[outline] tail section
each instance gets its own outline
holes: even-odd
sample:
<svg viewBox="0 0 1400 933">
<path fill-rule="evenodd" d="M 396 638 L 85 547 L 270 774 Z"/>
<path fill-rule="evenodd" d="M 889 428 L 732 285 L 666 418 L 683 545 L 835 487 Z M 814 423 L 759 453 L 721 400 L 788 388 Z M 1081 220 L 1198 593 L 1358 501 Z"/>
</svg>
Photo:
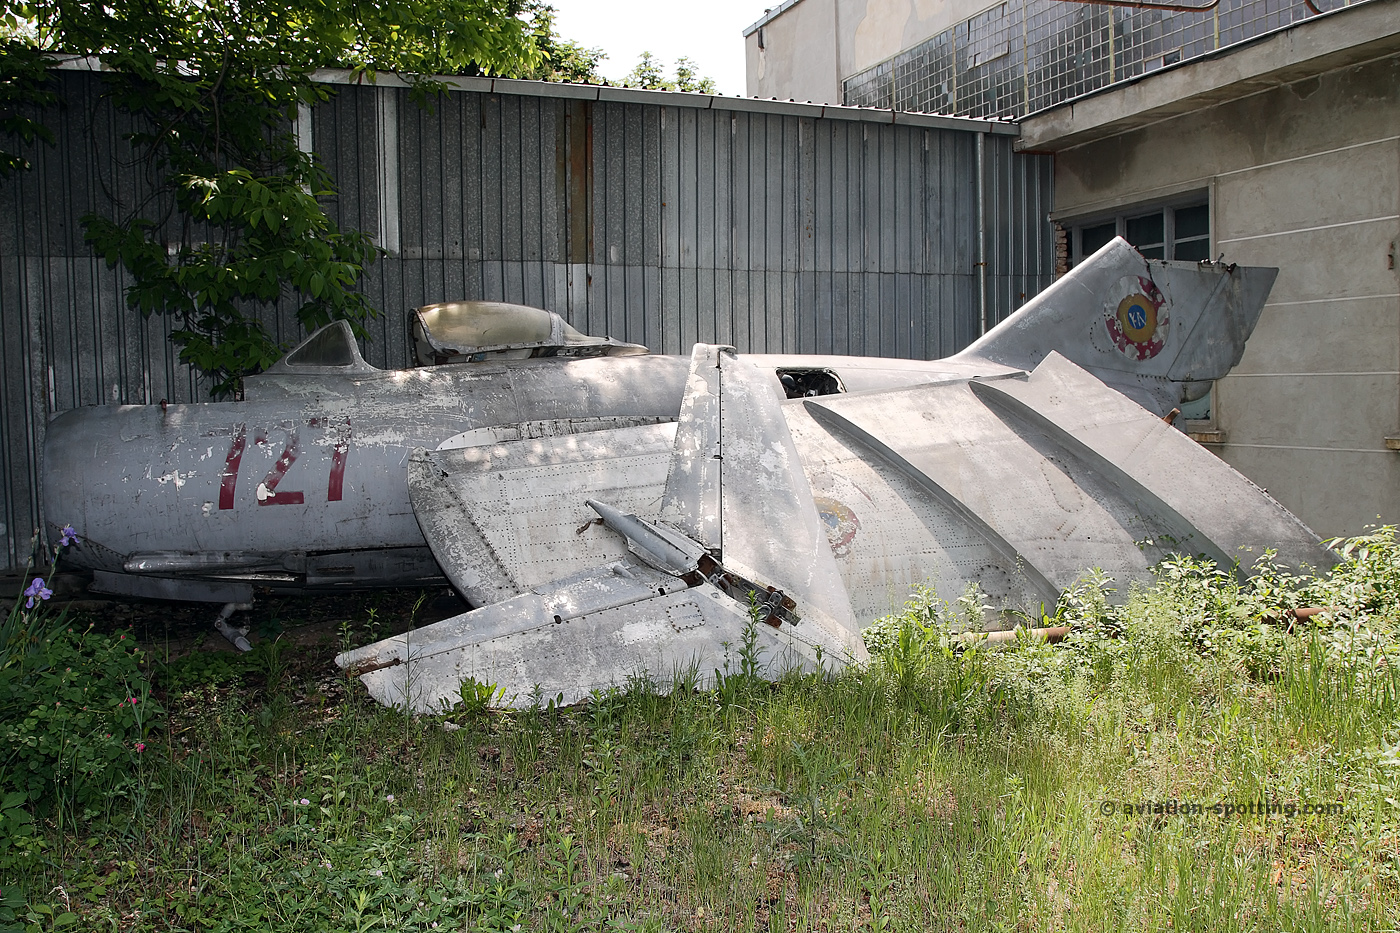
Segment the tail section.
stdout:
<svg viewBox="0 0 1400 933">
<path fill-rule="evenodd" d="M 1210 381 L 1223 376 L 1238 362 L 1279 270 L 1273 268 L 1147 260 L 1122 238 L 1116 238 L 960 353 L 958 358 L 976 358 L 1031 371 L 1053 350 L 1159 415 L 1208 391 Z"/>
</svg>

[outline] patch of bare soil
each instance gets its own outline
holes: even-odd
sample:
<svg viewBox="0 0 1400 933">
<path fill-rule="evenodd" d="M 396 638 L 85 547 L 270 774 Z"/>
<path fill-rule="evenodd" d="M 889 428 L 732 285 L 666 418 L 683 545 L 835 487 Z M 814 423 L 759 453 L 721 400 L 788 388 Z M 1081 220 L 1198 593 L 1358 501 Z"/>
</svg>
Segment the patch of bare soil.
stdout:
<svg viewBox="0 0 1400 933">
<path fill-rule="evenodd" d="M 354 591 L 305 595 L 287 595 L 267 590 L 258 591 L 251 609 L 234 613 L 228 622 L 235 627 L 246 627 L 251 644 L 278 638 L 288 647 L 326 656 L 326 661 L 346 642 L 359 646 L 468 611 L 467 605 L 448 587 Z M 221 607 L 214 604 L 128 599 L 88 593 L 89 575 L 62 572 L 48 582 L 54 591 L 50 611 L 66 611 L 73 622 L 102 631 L 128 630 L 151 655 L 167 662 L 197 651 L 233 652 L 237 650 L 213 626 Z M 16 577 L 18 589 L 25 583 Z"/>
</svg>

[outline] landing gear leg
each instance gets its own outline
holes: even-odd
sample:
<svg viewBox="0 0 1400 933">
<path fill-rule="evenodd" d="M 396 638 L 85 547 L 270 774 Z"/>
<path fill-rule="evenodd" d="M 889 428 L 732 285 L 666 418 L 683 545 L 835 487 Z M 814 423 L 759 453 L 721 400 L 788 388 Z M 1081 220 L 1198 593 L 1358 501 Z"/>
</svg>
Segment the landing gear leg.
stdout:
<svg viewBox="0 0 1400 933">
<path fill-rule="evenodd" d="M 242 652 L 252 651 L 252 646 L 246 637 L 249 631 L 247 626 L 237 628 L 231 625 L 227 621 L 235 611 L 252 609 L 251 603 L 241 603 L 229 602 L 223 606 L 214 624 L 219 633 Z"/>
</svg>

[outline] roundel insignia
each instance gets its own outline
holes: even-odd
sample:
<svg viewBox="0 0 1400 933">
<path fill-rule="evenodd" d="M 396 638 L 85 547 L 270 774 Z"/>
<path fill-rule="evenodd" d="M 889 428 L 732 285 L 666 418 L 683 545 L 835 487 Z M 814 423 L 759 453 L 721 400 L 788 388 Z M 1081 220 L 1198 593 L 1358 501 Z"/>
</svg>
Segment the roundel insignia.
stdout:
<svg viewBox="0 0 1400 933">
<path fill-rule="evenodd" d="M 1140 344 L 1149 343 L 1156 332 L 1156 308 L 1144 295 L 1136 294 L 1125 298 L 1119 303 L 1117 314 L 1118 322 L 1123 333 L 1130 342 Z"/>
<path fill-rule="evenodd" d="M 1164 297 L 1150 278 L 1134 276 L 1124 278 L 1115 290 L 1116 304 L 1110 299 L 1105 324 L 1116 348 L 1131 359 L 1143 361 L 1153 358 L 1163 349 L 1167 337 L 1168 323 Z"/>
<path fill-rule="evenodd" d="M 814 499 L 822 525 L 833 553 L 840 558 L 847 554 L 861 524 L 855 512 L 844 503 L 830 497 L 818 495 Z"/>
</svg>

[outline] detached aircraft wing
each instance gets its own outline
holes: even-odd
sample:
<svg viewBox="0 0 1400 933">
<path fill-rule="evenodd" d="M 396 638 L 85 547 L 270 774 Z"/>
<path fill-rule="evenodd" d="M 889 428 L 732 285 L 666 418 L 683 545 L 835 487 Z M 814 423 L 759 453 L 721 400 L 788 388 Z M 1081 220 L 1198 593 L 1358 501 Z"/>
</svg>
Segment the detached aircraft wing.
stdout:
<svg viewBox="0 0 1400 933">
<path fill-rule="evenodd" d="M 1159 417 L 1237 363 L 1276 270 L 1148 261 L 1118 239 L 961 353 L 920 377 L 846 392 L 827 357 L 803 371 L 800 358 L 738 357 L 730 347 L 695 346 L 676 422 L 632 423 L 580 417 L 569 431 L 532 438 L 525 426 L 415 451 L 408 468 L 409 499 L 423 535 L 445 574 L 476 610 L 339 656 L 381 702 L 429 712 L 455 700 L 464 679 L 497 686 L 512 705 L 561 696 L 566 703 L 640 675 L 664 687 L 680 675 L 704 681 L 739 664 L 738 647 L 754 637 L 767 677 L 794 668 L 835 668 L 865 656 L 859 630 L 902 604 L 913 585 L 930 585 L 947 598 L 973 587 L 1000 613 L 1035 613 L 1091 567 L 1103 568 L 1125 589 L 1169 553 L 1201 554 L 1245 568 L 1268 547 L 1293 566 L 1329 566 L 1333 559 L 1313 533 L 1262 490 Z"/>
<path fill-rule="evenodd" d="M 677 424 L 605 430 L 570 437 L 518 440 L 488 447 L 416 451 L 409 471 L 410 499 L 429 543 L 452 583 L 482 608 L 337 657 L 337 663 L 360 676 L 379 701 L 426 712 L 454 700 L 466 678 L 500 687 L 509 703 L 524 704 L 539 696 L 577 702 L 595 690 L 640 676 L 665 685 L 681 675 L 709 683 L 717 672 L 738 671 L 745 636 L 756 638 L 762 673 L 772 678 L 795 668 L 837 667 L 866 654 L 778 398 L 758 371 L 727 348 L 697 345 Z"/>
</svg>

